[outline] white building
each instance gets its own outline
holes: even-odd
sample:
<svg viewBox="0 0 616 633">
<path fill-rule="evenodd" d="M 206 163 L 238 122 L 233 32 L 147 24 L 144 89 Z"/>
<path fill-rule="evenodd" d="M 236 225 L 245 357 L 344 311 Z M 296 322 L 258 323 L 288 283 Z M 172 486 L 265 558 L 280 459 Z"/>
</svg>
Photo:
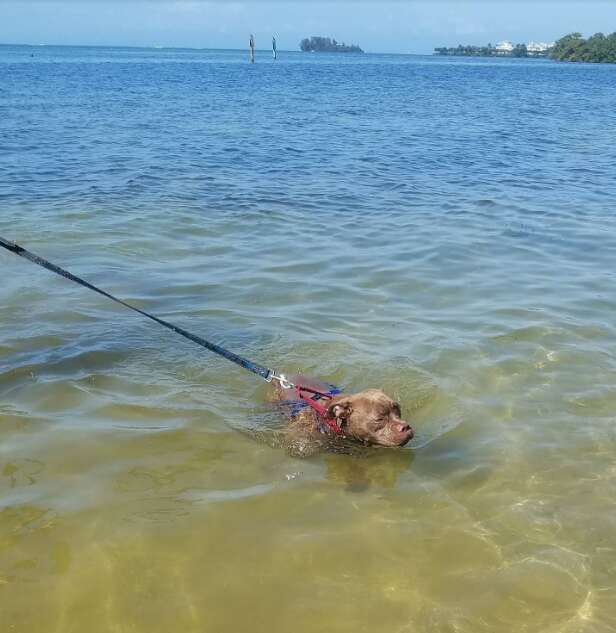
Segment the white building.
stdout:
<svg viewBox="0 0 616 633">
<path fill-rule="evenodd" d="M 514 47 L 513 43 L 509 41 L 505 40 L 504 41 L 497 43 L 496 47 L 497 52 L 505 53 L 509 53 L 513 51 Z"/>
<path fill-rule="evenodd" d="M 555 45 L 555 43 L 533 42 L 532 41 L 527 44 L 527 50 L 529 54 L 533 54 L 544 53 Z"/>
</svg>

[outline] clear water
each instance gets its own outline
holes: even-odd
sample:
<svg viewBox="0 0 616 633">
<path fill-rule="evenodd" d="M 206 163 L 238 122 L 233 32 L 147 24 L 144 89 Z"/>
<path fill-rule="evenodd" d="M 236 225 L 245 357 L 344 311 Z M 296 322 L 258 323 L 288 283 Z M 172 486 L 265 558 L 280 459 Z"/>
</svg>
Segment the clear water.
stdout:
<svg viewBox="0 0 616 633">
<path fill-rule="evenodd" d="M 354 390 L 377 385 L 399 398 L 418 435 L 406 449 L 295 460 L 267 440 L 267 389 L 252 376 L 99 297 L 7 253 L 0 253 L 0 613 L 3 631 L 57 632 L 287 631 L 488 632 L 609 632 L 616 628 L 616 115 L 616 67 L 528 61 L 283 54 L 276 64 L 263 52 L 252 67 L 245 52 L 121 49 L 0 47 L 0 233 L 128 300 L 270 367 L 310 373 Z"/>
</svg>

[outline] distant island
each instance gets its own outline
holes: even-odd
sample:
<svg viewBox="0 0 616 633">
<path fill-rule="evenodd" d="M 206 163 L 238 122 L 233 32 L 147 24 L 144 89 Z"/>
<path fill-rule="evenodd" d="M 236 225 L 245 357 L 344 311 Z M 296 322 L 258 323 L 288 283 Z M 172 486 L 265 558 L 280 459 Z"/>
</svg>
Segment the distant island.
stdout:
<svg viewBox="0 0 616 633">
<path fill-rule="evenodd" d="M 528 57 L 548 57 L 549 53 L 554 46 L 554 44 L 535 42 L 530 42 L 526 44 L 514 44 L 506 40 L 493 46 L 491 43 L 486 46 L 464 45 L 459 45 L 454 48 L 440 47 L 434 49 L 435 54 L 449 56 L 469 56 L 492 57 L 515 57 L 519 58 Z"/>
<path fill-rule="evenodd" d="M 601 63 L 616 63 L 616 32 L 607 36 L 602 33 L 598 33 L 585 40 L 580 33 L 572 33 L 558 40 L 550 51 L 550 58 L 560 61 Z"/>
<path fill-rule="evenodd" d="M 340 44 L 334 39 L 333 40 L 328 37 L 324 37 L 312 36 L 313 37 L 303 39 L 300 43 L 300 49 L 304 52 L 327 52 L 350 53 L 362 53 L 364 52 L 358 45 L 348 45 L 344 43 Z"/>
</svg>

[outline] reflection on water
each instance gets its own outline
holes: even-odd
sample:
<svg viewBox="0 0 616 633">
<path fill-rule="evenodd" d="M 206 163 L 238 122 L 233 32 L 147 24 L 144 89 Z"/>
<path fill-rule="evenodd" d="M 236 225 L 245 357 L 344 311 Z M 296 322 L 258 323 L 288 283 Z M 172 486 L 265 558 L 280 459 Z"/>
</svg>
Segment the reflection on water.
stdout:
<svg viewBox="0 0 616 633">
<path fill-rule="evenodd" d="M 278 444 L 283 417 L 267 400 L 267 385 L 144 320 L 8 254 L 0 253 L 0 617 L 3 631 L 47 632 L 320 631 L 608 633 L 616 629 L 615 460 L 616 301 L 614 267 L 616 252 L 613 97 L 616 80 L 614 68 L 502 60 L 456 60 L 385 56 L 295 56 L 252 66 L 235 52 L 66 49 L 0 49 L 4 115 L 0 121 L 0 233 L 143 308 L 280 371 L 312 374 L 351 391 L 378 386 L 398 400 L 417 433 L 410 445 L 400 450 L 364 449 L 294 459 Z"/>
<path fill-rule="evenodd" d="M 325 460 L 327 470 L 326 476 L 329 481 L 342 483 L 349 492 L 365 492 L 371 488 L 394 489 L 400 476 L 411 468 L 414 453 L 404 450 L 392 450 L 376 449 L 372 452 L 366 451 L 361 456 L 355 455 L 352 459 L 346 456 L 328 455 Z"/>
</svg>

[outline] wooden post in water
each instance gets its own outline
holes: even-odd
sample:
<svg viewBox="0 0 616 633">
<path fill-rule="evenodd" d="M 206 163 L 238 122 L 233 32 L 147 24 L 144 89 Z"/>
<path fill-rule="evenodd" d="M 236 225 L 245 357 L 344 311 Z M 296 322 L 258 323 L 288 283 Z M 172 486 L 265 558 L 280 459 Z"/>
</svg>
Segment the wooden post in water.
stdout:
<svg viewBox="0 0 616 633">
<path fill-rule="evenodd" d="M 249 57 L 250 59 L 250 63 L 254 63 L 255 59 L 254 50 L 255 52 L 255 40 L 254 35 L 251 34 L 249 43 L 250 49 Z"/>
<path fill-rule="evenodd" d="M 274 35 L 272 38 L 272 43 L 273 57 L 275 61 L 277 58 L 277 48 L 276 39 Z"/>
</svg>

